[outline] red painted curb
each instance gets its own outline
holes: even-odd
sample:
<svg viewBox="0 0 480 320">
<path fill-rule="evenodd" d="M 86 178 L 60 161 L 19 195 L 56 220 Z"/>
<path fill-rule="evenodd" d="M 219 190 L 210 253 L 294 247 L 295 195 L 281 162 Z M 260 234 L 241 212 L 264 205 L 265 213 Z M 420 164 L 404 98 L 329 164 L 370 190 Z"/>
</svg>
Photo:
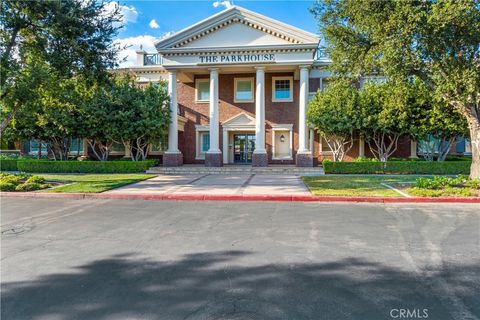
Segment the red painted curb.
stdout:
<svg viewBox="0 0 480 320">
<path fill-rule="evenodd" d="M 0 196 L 5 197 L 28 198 L 59 198 L 82 199 L 112 199 L 135 200 L 165 200 L 188 201 L 270 201 L 293 202 L 354 202 L 377 203 L 473 203 L 480 203 L 480 197 L 467 197 L 463 198 L 455 197 L 414 197 L 410 198 L 390 197 L 354 197 L 332 196 L 313 196 L 281 195 L 226 195 L 204 194 L 139 194 L 117 193 L 52 193 L 30 192 L 0 192 Z"/>
</svg>

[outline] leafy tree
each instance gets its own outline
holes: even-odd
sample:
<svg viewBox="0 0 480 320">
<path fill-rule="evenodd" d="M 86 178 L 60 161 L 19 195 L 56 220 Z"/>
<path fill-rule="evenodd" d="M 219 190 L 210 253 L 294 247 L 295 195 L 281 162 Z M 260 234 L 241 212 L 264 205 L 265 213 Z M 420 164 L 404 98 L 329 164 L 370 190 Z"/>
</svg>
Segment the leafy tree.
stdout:
<svg viewBox="0 0 480 320">
<path fill-rule="evenodd" d="M 321 30 L 329 46 L 328 50 L 333 59 L 332 70 L 336 73 L 357 77 L 378 72 L 384 74 L 390 79 L 404 79 L 413 75 L 422 80 L 430 89 L 435 98 L 443 101 L 459 111 L 467 121 L 471 138 L 472 155 L 471 178 L 480 178 L 480 4 L 477 0 L 404 1 L 400 0 L 324 0 L 316 2 L 312 10 L 320 23 Z"/>
<path fill-rule="evenodd" d="M 28 101 L 43 84 L 40 78 L 36 77 L 28 80 L 30 87 L 23 87 L 19 85 L 29 73 L 30 63 L 46 63 L 50 68 L 50 72 L 55 73 L 59 79 L 68 79 L 74 76 L 81 76 L 91 82 L 102 81 L 108 78 L 108 69 L 116 66 L 116 56 L 119 48 L 113 44 L 113 39 L 120 27 L 121 15 L 118 8 L 110 12 L 106 10 L 106 3 L 102 1 L 90 0 L 83 1 L 69 0 L 35 1 L 21 0 L 3 0 L 0 5 L 0 19 L 2 27 L 0 33 L 0 97 L 2 122 L 0 126 L 0 133 L 5 130 L 20 109 L 25 107 Z"/>
<path fill-rule="evenodd" d="M 143 89 L 136 86 L 133 80 L 128 77 L 124 77 L 120 82 L 115 94 L 116 102 L 121 108 L 116 121 L 120 124 L 118 128 L 118 138 L 130 151 L 131 158 L 135 161 L 146 159 L 149 151 L 149 145 L 167 134 L 170 120 L 169 106 L 169 97 L 166 83 L 162 82 L 155 84 L 150 84 Z"/>
<path fill-rule="evenodd" d="M 333 161 L 342 161 L 345 154 L 353 147 L 353 135 L 356 128 L 358 115 L 357 111 L 358 107 L 358 91 L 349 80 L 335 80 L 322 92 L 318 91 L 314 98 L 310 101 L 308 111 L 308 119 L 310 123 L 314 125 L 316 130 L 320 132 L 321 135 L 332 151 L 333 155 Z"/>
<path fill-rule="evenodd" d="M 35 139 L 46 144 L 51 154 L 55 159 L 64 160 L 68 159 L 68 155 L 72 138 L 78 136 L 77 123 L 78 109 L 77 104 L 80 97 L 76 91 L 77 84 L 81 78 L 62 79 L 57 77 L 45 63 L 32 62 L 24 69 L 25 75 L 18 84 L 18 88 L 28 87 L 29 83 L 39 81 L 40 84 L 35 91 L 26 89 L 25 94 L 29 96 L 22 102 L 24 107 L 18 110 L 9 128 L 10 133 L 19 138 L 28 140 Z M 16 90 L 17 94 L 23 92 L 22 90 Z M 25 98 L 20 96 L 19 99 Z"/>
<path fill-rule="evenodd" d="M 150 85 L 145 88 L 138 87 L 129 75 L 116 77 L 108 86 L 99 86 L 92 88 L 90 93 L 83 94 L 89 97 L 84 102 L 79 120 L 82 136 L 88 139 L 91 148 L 99 160 L 108 160 L 112 145 L 119 142 L 124 144 L 129 149 L 132 160 L 143 160 L 148 156 L 149 144 L 168 132 L 169 116 L 168 104 L 169 100 L 165 82 L 157 85 Z M 89 91 L 85 87 L 82 92 Z"/>
<path fill-rule="evenodd" d="M 401 82 L 385 81 L 380 83 L 366 82 L 360 91 L 359 116 L 360 123 L 358 127 L 361 133 L 365 138 L 373 155 L 382 162 L 387 161 L 390 156 L 397 150 L 398 145 L 398 141 L 401 136 L 408 135 L 414 137 L 422 137 L 425 135 L 424 131 L 420 131 L 419 127 L 423 120 L 429 116 L 431 106 L 428 93 L 419 81 L 411 80 Z"/>
</svg>

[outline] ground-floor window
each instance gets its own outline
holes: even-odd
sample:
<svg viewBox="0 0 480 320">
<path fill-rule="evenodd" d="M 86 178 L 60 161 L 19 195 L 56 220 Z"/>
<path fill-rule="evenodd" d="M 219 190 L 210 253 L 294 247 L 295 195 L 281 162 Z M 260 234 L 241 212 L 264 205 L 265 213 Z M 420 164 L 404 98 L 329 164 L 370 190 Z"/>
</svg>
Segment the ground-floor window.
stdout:
<svg viewBox="0 0 480 320">
<path fill-rule="evenodd" d="M 29 145 L 29 154 L 34 155 L 38 155 L 40 152 L 40 155 L 47 155 L 48 151 L 47 144 L 45 143 L 41 143 L 40 141 L 36 140 L 30 140 Z"/>
<path fill-rule="evenodd" d="M 201 160 L 205 159 L 205 155 L 208 151 L 210 148 L 210 139 L 209 126 L 196 125 L 196 158 L 197 160 Z"/>
<path fill-rule="evenodd" d="M 69 154 L 71 155 L 75 155 L 76 156 L 84 154 L 84 146 L 83 139 L 79 138 L 73 138 L 71 141 L 70 146 L 70 150 Z"/>
<path fill-rule="evenodd" d="M 114 143 L 113 143 L 110 149 L 110 154 L 115 155 L 121 155 L 125 154 L 125 146 L 121 143 L 116 142 Z"/>
<path fill-rule="evenodd" d="M 150 153 L 153 154 L 161 154 L 167 150 L 168 148 L 168 136 L 166 135 L 162 137 L 150 144 Z"/>
<path fill-rule="evenodd" d="M 329 145 L 326 141 L 326 140 L 321 134 L 320 136 L 320 143 L 319 145 L 320 153 L 324 154 L 328 154 L 332 152 L 332 150 Z"/>
</svg>

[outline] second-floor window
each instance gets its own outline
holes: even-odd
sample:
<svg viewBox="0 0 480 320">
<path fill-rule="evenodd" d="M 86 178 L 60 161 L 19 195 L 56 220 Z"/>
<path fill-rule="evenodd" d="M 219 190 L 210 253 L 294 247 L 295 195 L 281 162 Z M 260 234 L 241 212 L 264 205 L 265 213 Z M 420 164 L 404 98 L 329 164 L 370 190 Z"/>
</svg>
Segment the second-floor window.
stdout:
<svg viewBox="0 0 480 320">
<path fill-rule="evenodd" d="M 197 79 L 196 82 L 196 101 L 199 102 L 209 102 L 210 96 L 210 85 L 208 77 L 207 79 Z"/>
<path fill-rule="evenodd" d="M 272 102 L 289 102 L 293 101 L 293 77 L 272 77 Z"/>
</svg>

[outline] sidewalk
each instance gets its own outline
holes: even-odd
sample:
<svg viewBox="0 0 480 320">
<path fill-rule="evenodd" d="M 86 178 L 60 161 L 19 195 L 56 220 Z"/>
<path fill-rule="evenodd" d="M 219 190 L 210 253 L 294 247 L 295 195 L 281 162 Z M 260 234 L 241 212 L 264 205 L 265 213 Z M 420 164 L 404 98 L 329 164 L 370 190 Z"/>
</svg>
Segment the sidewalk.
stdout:
<svg viewBox="0 0 480 320">
<path fill-rule="evenodd" d="M 258 195 L 281 196 L 311 196 L 310 192 L 303 182 L 300 176 L 290 175 L 271 175 L 249 174 L 221 175 L 206 175 L 160 175 L 156 177 L 120 188 L 105 192 L 103 194 L 127 194 L 136 195 L 140 194 L 149 195 L 212 195 L 243 196 Z"/>
</svg>

